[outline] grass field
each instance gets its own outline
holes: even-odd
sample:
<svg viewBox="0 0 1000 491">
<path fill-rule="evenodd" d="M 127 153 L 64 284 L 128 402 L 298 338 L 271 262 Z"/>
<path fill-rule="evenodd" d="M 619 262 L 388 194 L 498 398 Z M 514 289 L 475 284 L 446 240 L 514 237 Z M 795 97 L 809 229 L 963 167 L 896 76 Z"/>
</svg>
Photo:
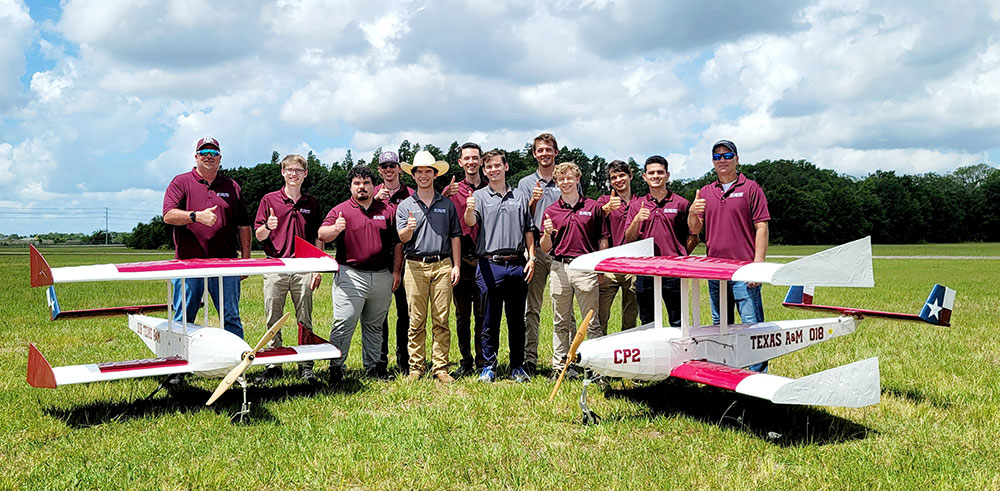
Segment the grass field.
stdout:
<svg viewBox="0 0 1000 491">
<path fill-rule="evenodd" d="M 600 426 L 582 426 L 576 401 L 581 382 L 566 384 L 554 404 L 546 400 L 552 385 L 544 376 L 522 386 L 506 381 L 485 387 L 468 378 L 446 387 L 432 382 L 381 382 L 360 378 L 360 345 L 351 351 L 349 380 L 336 388 L 303 384 L 292 376 L 249 392 L 254 405 L 250 423 L 232 424 L 228 418 L 239 408 L 239 391 L 230 391 L 211 409 L 203 406 L 218 380 L 194 379 L 188 388 L 142 400 L 158 383 L 152 379 L 35 389 L 25 383 L 27 343 L 34 342 L 54 366 L 147 357 L 149 353 L 121 318 L 49 322 L 43 291 L 27 287 L 28 261 L 23 249 L 0 250 L 2 340 L 0 344 L 0 456 L 2 489 L 67 488 L 626 488 L 1000 488 L 1000 346 L 993 317 L 1000 309 L 1000 260 L 875 259 L 875 289 L 818 289 L 817 302 L 915 313 L 935 281 L 958 290 L 952 328 L 874 320 L 865 320 L 855 334 L 771 361 L 772 373 L 796 377 L 872 356 L 879 356 L 883 390 L 880 405 L 859 409 L 777 406 L 724 391 L 679 381 L 624 386 L 615 382 L 607 392 L 591 391 L 591 408 L 604 418 Z M 159 283 L 62 284 L 59 294 L 64 309 L 163 301 L 167 287 Z M 114 249 L 55 248 L 44 251 L 52 266 L 150 260 L 158 257 Z M 958 244 L 954 245 L 875 246 L 874 254 L 1000 256 L 1000 244 Z M 264 333 L 260 276 L 244 282 L 242 314 L 250 342 Z M 330 278 L 327 274 L 317 297 L 314 318 L 320 334 L 327 335 L 331 316 Z M 767 318 L 807 318 L 809 313 L 780 308 L 783 288 L 764 286 Z M 540 360 L 551 354 L 551 310 L 545 305 Z M 770 254 L 803 254 L 818 248 L 771 247 Z M 457 343 L 453 342 L 452 361 L 458 360 Z"/>
</svg>

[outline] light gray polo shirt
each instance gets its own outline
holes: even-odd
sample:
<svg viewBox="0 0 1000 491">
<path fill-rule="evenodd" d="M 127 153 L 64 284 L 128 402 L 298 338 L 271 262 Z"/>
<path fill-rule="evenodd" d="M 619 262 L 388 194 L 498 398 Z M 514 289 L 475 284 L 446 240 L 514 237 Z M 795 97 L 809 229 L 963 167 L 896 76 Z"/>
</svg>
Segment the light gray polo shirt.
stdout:
<svg viewBox="0 0 1000 491">
<path fill-rule="evenodd" d="M 450 238 L 462 236 L 462 231 L 458 218 L 457 210 L 451 200 L 436 192 L 429 207 L 415 193 L 401 202 L 396 209 L 397 232 L 405 228 L 409 213 L 412 212 L 417 221 L 417 226 L 410 241 L 404 243 L 404 253 L 422 256 L 437 255 L 450 255 L 452 250 Z"/>
<path fill-rule="evenodd" d="M 472 193 L 476 203 L 476 220 L 480 226 L 476 252 L 480 255 L 503 255 L 520 254 L 525 250 L 524 233 L 531 231 L 532 225 L 527 195 L 519 189 L 509 187 L 504 195 L 497 194 L 489 185 Z"/>
<path fill-rule="evenodd" d="M 541 231 L 545 209 L 555 203 L 560 197 L 561 193 L 555 181 L 555 177 L 548 181 L 544 181 L 536 169 L 536 172 L 523 177 L 519 182 L 517 189 L 524 194 L 526 200 L 530 200 L 533 189 L 538 181 L 542 181 L 543 193 L 543 197 L 536 205 L 533 217 L 533 223 L 536 231 Z M 578 191 L 581 196 L 585 195 L 583 194 L 582 183 L 578 185 Z M 530 205 L 527 212 L 531 213 Z M 538 239 L 536 233 L 536 243 Z"/>
</svg>

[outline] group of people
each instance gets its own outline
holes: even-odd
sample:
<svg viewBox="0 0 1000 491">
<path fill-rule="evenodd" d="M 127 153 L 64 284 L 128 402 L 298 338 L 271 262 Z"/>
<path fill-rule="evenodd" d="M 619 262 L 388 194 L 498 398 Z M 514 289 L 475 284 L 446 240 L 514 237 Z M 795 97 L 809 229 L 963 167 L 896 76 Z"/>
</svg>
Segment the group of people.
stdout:
<svg viewBox="0 0 1000 491">
<path fill-rule="evenodd" d="M 570 262 L 581 255 L 651 237 L 656 255 L 688 255 L 698 244 L 703 229 L 708 257 L 763 261 L 767 251 L 769 215 L 764 191 L 738 171 L 739 157 L 735 143 L 724 139 L 713 145 L 712 157 L 718 180 L 699 189 L 692 202 L 670 191 L 668 161 L 657 154 L 646 159 L 641 173 L 650 193 L 638 197 L 631 191 L 632 168 L 618 159 L 607 166 L 611 193 L 594 200 L 583 195 L 580 168 L 572 162 L 556 163 L 559 151 L 555 136 L 542 132 L 530 147 L 538 168 L 513 186 L 507 181 L 508 164 L 503 150 L 483 151 L 477 143 L 462 144 L 458 163 L 465 173 L 436 192 L 433 181 L 448 172 L 449 164 L 422 150 L 405 163 L 393 151 L 378 155 L 379 184 L 370 168 L 356 165 L 347 175 L 351 197 L 323 215 L 317 199 L 301 190 L 308 171 L 304 157 L 290 154 L 279 163 L 285 186 L 262 197 L 252 224 L 238 183 L 219 174 L 222 147 L 209 136 L 196 142 L 194 169 L 173 178 L 164 196 L 163 221 L 172 225 L 177 259 L 249 257 L 252 232 L 268 257 L 292 257 L 296 236 L 321 247 L 333 241 L 340 270 L 333 275 L 333 320 L 329 341 L 342 351 L 342 358 L 330 361 L 329 382 L 341 382 L 354 331 L 361 326 L 362 363 L 368 376 L 388 380 L 389 309 L 396 299 L 395 354 L 399 374 L 413 381 L 425 376 L 427 320 L 431 320 L 431 377 L 446 384 L 461 376 L 477 376 L 480 382 L 497 380 L 502 318 L 506 315 L 510 379 L 525 383 L 537 372 L 541 306 L 547 282 L 553 309 L 552 367 L 564 366 L 575 327 L 574 298 L 581 312 L 596 311 L 586 329 L 589 339 L 607 334 L 614 298 L 621 292 L 621 330 L 652 322 L 656 307 L 652 277 L 579 271 L 568 268 Z M 312 329 L 312 295 L 323 279 L 319 273 L 264 274 L 265 317 L 269 326 L 279 319 L 290 294 L 298 322 Z M 709 281 L 712 318 L 718 324 L 720 308 L 737 309 L 743 323 L 764 321 L 759 284 L 727 282 L 729 305 L 719 306 L 719 282 Z M 222 302 L 224 328 L 242 338 L 243 330 L 239 314 L 240 277 L 228 277 L 206 284 L 217 309 Z M 175 281 L 175 320 L 195 319 L 205 283 L 200 280 Z M 671 326 L 680 326 L 680 282 L 676 278 L 663 281 L 662 296 Z M 456 370 L 449 372 L 451 347 L 450 310 L 454 302 L 460 359 Z M 315 380 L 311 361 L 299 365 L 299 377 Z M 259 379 L 281 375 L 281 366 L 268 366 Z M 401 170 L 414 178 L 415 191 L 400 180 Z M 280 332 L 271 345 L 281 346 Z M 568 377 L 582 375 L 570 367 Z M 749 368 L 766 370 L 766 364 Z"/>
</svg>

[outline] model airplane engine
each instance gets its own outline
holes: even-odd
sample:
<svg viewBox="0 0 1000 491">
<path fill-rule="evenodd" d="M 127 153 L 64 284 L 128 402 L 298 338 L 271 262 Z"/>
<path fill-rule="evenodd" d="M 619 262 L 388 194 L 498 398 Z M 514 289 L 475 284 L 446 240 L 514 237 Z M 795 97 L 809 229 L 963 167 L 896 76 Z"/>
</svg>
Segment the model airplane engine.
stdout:
<svg viewBox="0 0 1000 491">
<path fill-rule="evenodd" d="M 677 336 L 673 329 L 656 329 L 651 325 L 628 330 L 602 337 L 589 340 L 581 345 L 577 354 L 577 364 L 607 376 L 649 381 L 656 381 L 668 378 L 672 367 L 671 360 L 671 346 L 670 339 Z"/>
</svg>

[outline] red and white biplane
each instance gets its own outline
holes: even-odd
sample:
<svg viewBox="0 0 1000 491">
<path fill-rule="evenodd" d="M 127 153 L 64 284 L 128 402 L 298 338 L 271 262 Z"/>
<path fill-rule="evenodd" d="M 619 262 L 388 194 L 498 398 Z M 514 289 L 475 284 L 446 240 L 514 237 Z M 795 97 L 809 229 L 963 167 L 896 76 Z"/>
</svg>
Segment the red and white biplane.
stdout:
<svg viewBox="0 0 1000 491">
<path fill-rule="evenodd" d="M 597 375 L 647 381 L 656 381 L 674 377 L 722 388 L 781 404 L 860 407 L 876 404 L 880 401 L 879 358 L 873 357 L 796 379 L 751 371 L 743 368 L 854 332 L 860 320 L 868 316 L 920 321 L 948 327 L 955 296 L 954 290 L 936 284 L 919 314 L 907 314 L 813 304 L 814 287 L 873 287 L 874 283 L 870 238 L 866 237 L 785 264 L 718 259 L 695 256 L 654 256 L 652 238 L 578 257 L 568 267 L 579 270 L 654 276 L 654 298 L 661 299 L 662 277 L 681 278 L 681 327 L 664 329 L 661 308 L 654 308 L 654 323 L 583 342 L 585 327 L 578 331 L 571 346 L 569 360 Z M 752 324 L 730 324 L 726 309 L 720 309 L 720 322 L 716 325 L 702 325 L 700 318 L 700 280 L 720 280 L 720 306 L 726 303 L 726 281 L 741 281 L 791 286 L 783 304 L 788 307 L 831 312 L 838 316 L 809 319 L 769 321 Z M 596 416 L 586 407 L 586 388 L 589 381 L 585 380 L 580 402 L 585 422 L 596 422 Z"/>
<path fill-rule="evenodd" d="M 335 259 L 304 240 L 296 239 L 295 254 L 292 258 L 206 259 L 173 260 L 51 268 L 33 245 L 30 253 L 31 287 L 48 286 L 47 295 L 52 319 L 128 314 L 128 325 L 154 354 L 156 358 L 52 367 L 33 343 L 29 345 L 27 380 L 32 387 L 53 388 L 61 385 L 188 373 L 210 378 L 225 377 L 207 404 L 211 404 L 236 381 L 244 388 L 242 415 L 247 412 L 246 387 L 243 372 L 251 365 L 271 364 L 339 358 L 342 353 L 335 346 L 299 325 L 299 346 L 264 348 L 291 314 L 287 314 L 269 328 L 262 339 L 253 347 L 237 336 L 223 329 L 207 327 L 209 313 L 205 308 L 205 325 L 194 324 L 195 319 L 173 320 L 173 300 L 175 293 L 185 297 L 186 282 L 181 282 L 181 291 L 174 291 L 172 278 L 203 278 L 206 283 L 205 298 L 208 305 L 208 278 L 218 278 L 221 291 L 223 276 L 242 276 L 275 273 L 329 272 L 339 270 Z M 119 307 L 64 312 L 60 310 L 54 287 L 54 283 L 131 280 L 167 280 L 167 304 Z M 167 318 L 150 317 L 142 312 L 167 309 Z M 220 301 L 219 320 L 224 319 L 224 310 Z"/>
</svg>

